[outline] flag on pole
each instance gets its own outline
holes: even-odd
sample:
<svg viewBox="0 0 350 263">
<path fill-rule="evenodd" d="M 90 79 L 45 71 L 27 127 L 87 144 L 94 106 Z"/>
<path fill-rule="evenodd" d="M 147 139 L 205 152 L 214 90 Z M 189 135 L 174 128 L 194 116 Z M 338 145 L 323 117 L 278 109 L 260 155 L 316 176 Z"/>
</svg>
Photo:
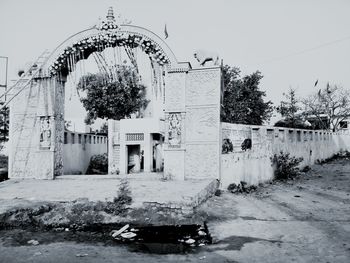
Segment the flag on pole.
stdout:
<svg viewBox="0 0 350 263">
<path fill-rule="evenodd" d="M 168 37 L 167 27 L 165 23 L 164 33 L 165 35 L 165 39 L 169 38 Z"/>
</svg>

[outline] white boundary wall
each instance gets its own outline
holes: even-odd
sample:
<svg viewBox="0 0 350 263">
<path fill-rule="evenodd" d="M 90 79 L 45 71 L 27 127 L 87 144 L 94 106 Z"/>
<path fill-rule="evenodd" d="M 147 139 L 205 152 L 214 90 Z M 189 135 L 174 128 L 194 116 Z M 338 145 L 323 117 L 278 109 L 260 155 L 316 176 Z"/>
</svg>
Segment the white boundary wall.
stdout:
<svg viewBox="0 0 350 263">
<path fill-rule="evenodd" d="M 221 154 L 221 188 L 226 189 L 229 184 L 244 181 L 250 184 L 257 184 L 261 182 L 270 181 L 273 177 L 273 168 L 270 158 L 275 154 L 279 154 L 281 151 L 290 153 L 290 156 L 303 157 L 303 161 L 300 166 L 312 165 L 319 160 L 323 160 L 342 150 L 350 150 L 350 136 L 349 132 L 332 133 L 327 131 L 320 131 L 261 126 L 256 126 L 225 123 L 221 122 L 221 131 L 222 141 L 229 138 L 233 145 L 233 152 L 225 154 Z M 252 149 L 244 151 L 241 148 L 242 142 L 248 138 L 252 140 Z"/>
<path fill-rule="evenodd" d="M 73 132 L 69 131 L 65 131 L 63 149 L 63 164 L 64 174 L 85 174 L 87 170 L 92 156 L 95 155 L 107 153 L 107 144 L 108 146 L 107 136 L 90 134 Z"/>
</svg>

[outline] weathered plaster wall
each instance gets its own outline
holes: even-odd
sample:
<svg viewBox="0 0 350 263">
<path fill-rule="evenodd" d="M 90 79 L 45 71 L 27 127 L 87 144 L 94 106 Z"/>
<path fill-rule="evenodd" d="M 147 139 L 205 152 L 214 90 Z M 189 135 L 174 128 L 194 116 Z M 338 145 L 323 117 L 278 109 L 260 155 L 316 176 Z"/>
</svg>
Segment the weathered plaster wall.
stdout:
<svg viewBox="0 0 350 263">
<path fill-rule="evenodd" d="M 201 68 L 189 71 L 186 86 L 186 120 L 185 141 L 186 145 L 185 160 L 185 179 L 197 179 L 218 178 L 220 171 L 220 152 L 221 148 L 220 133 L 220 110 L 221 88 L 221 67 L 213 68 Z"/>
<path fill-rule="evenodd" d="M 216 67 L 210 68 L 203 67 L 196 69 L 191 69 L 186 72 L 169 71 L 165 96 L 165 108 L 166 126 L 164 160 L 165 165 L 164 170 L 166 176 L 179 180 L 188 179 L 199 179 L 218 178 L 220 171 L 220 150 L 221 146 L 220 137 L 220 112 L 221 80 L 221 67 Z"/>
<path fill-rule="evenodd" d="M 21 79 L 14 88 L 9 96 L 19 93 L 10 104 L 10 129 L 9 178 L 24 178 L 53 179 L 56 169 L 59 174 L 62 169 L 60 158 L 57 154 L 63 134 L 59 134 L 63 124 L 63 110 L 64 105 L 61 100 L 62 95 L 64 98 L 63 82 L 56 79 L 42 78 L 32 79 L 21 92 L 23 86 L 29 79 Z M 56 105 L 60 106 L 55 109 Z"/>
<path fill-rule="evenodd" d="M 90 162 L 91 157 L 94 155 L 103 154 L 107 153 L 107 136 L 80 133 L 76 133 L 67 131 L 65 133 L 66 140 L 63 146 L 63 162 L 64 174 L 85 174 Z M 73 137 L 74 135 L 74 141 Z"/>
<path fill-rule="evenodd" d="M 273 179 L 273 166 L 272 168 L 270 157 L 277 154 L 281 151 L 288 152 L 293 156 L 300 157 L 304 159 L 300 166 L 312 165 L 318 160 L 323 160 L 342 150 L 350 150 L 350 135 L 347 133 L 333 133 L 322 131 L 303 130 L 260 126 L 253 126 L 225 123 L 221 123 L 222 139 L 230 139 L 233 145 L 233 152 L 226 154 L 221 154 L 221 175 L 220 179 L 222 188 L 226 188 L 229 184 L 244 181 L 250 184 L 256 184 Z M 252 149 L 245 151 L 241 150 L 241 144 L 245 138 L 251 138 L 252 142 Z"/>
</svg>

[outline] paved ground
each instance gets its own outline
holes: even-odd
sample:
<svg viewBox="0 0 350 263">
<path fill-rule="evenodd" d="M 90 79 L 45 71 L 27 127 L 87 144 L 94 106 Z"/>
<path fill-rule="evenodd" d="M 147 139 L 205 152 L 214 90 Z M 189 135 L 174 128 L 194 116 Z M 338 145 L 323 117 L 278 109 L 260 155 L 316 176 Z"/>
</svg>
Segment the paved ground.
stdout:
<svg viewBox="0 0 350 263">
<path fill-rule="evenodd" d="M 125 247 L 106 246 L 102 244 L 64 242 L 44 244 L 37 246 L 11 246 L 9 240 L 0 237 L 0 262 L 169 262 L 314 262 L 350 262 L 350 160 L 340 160 L 321 166 L 314 166 L 312 171 L 299 180 L 289 183 L 275 184 L 262 188 L 256 193 L 248 195 L 235 195 L 227 193 L 219 197 L 213 198 L 201 207 L 200 212 L 209 214 L 209 229 L 214 238 L 215 244 L 208 246 L 202 247 L 195 253 L 180 255 L 159 255 L 131 252 Z M 76 257 L 81 254 L 85 257 Z"/>
<path fill-rule="evenodd" d="M 13 179 L 0 183 L 0 212 L 10 206 L 19 202 L 32 201 L 71 201 L 83 197 L 93 201 L 102 200 L 112 200 L 117 194 L 118 187 L 120 183 L 120 179 L 126 176 L 104 175 L 68 175 L 59 177 L 55 180 L 15 180 Z M 133 206 L 140 206 L 144 201 L 167 203 L 167 202 L 180 203 L 186 203 L 191 201 L 191 197 L 195 196 L 209 184 L 212 180 L 196 181 L 177 181 L 174 188 L 174 181 L 161 181 L 161 174 L 153 173 L 147 174 L 128 175 L 131 190 L 133 198 Z"/>
</svg>

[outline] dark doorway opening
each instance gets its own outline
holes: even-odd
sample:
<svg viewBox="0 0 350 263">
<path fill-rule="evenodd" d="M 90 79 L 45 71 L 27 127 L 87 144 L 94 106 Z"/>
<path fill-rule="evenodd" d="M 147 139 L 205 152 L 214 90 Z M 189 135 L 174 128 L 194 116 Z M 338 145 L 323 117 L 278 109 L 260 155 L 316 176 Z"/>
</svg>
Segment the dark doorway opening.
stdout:
<svg viewBox="0 0 350 263">
<path fill-rule="evenodd" d="M 155 172 L 163 172 L 164 168 L 164 158 L 163 149 L 164 137 L 163 135 L 158 133 L 153 133 L 155 134 L 152 134 L 153 143 L 152 152 L 152 156 L 153 160 L 152 165 L 152 171 Z"/>
<path fill-rule="evenodd" d="M 128 174 L 133 173 L 137 173 L 141 171 L 141 159 L 140 145 L 127 145 L 127 156 L 128 156 L 127 160 Z"/>
</svg>

